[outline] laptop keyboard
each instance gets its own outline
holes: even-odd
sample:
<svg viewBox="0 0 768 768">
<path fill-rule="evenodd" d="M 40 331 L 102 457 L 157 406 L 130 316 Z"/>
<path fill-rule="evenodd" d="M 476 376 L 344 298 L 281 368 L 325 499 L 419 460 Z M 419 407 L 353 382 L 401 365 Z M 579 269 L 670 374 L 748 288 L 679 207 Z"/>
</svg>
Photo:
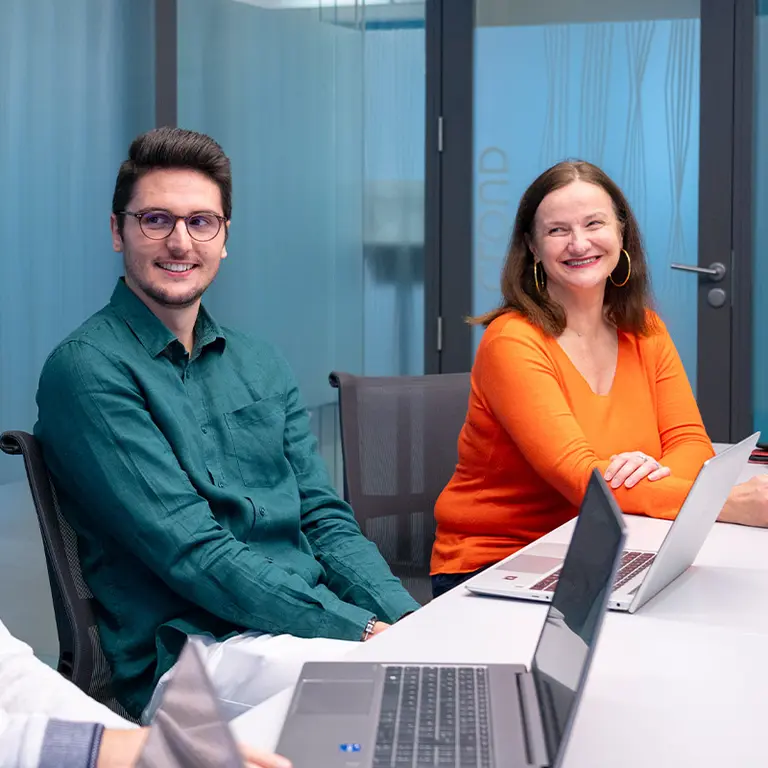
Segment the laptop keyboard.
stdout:
<svg viewBox="0 0 768 768">
<path fill-rule="evenodd" d="M 613 587 L 613 591 L 617 590 L 651 565 L 656 555 L 655 553 L 632 551 L 625 551 L 622 556 Z M 532 586 L 531 590 L 546 591 L 554 591 L 560 574 L 560 568 Z"/>
<path fill-rule="evenodd" d="M 385 681 L 377 732 L 373 768 L 425 768 L 430 765 L 445 768 L 491 768 L 492 759 L 487 668 L 480 667 L 389 666 L 385 668 Z"/>
</svg>

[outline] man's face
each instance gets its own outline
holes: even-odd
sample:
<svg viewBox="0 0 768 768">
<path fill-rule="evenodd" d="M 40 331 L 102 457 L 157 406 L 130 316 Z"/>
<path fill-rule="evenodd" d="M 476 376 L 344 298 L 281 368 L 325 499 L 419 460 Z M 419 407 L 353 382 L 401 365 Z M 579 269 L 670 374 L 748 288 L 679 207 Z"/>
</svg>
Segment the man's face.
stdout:
<svg viewBox="0 0 768 768">
<path fill-rule="evenodd" d="M 222 223 L 220 230 L 211 240 L 201 242 L 191 237 L 183 220 L 178 220 L 170 235 L 163 239 L 153 239 L 144 233 L 139 220 L 134 216 L 126 215 L 122 236 L 118 230 L 116 217 L 112 214 L 111 223 L 113 246 L 116 251 L 123 252 L 126 284 L 138 295 L 163 308 L 178 308 L 187 307 L 197 302 L 216 276 L 221 260 L 226 257 L 225 236 L 229 222 Z M 189 216 L 196 213 L 215 214 L 223 218 L 221 193 L 216 183 L 203 174 L 193 170 L 181 169 L 158 169 L 145 174 L 136 184 L 127 209 L 132 212 L 165 211 L 174 216 Z M 144 228 L 151 233 L 161 217 L 151 216 L 143 219 Z M 200 220 L 192 219 L 189 227 L 195 232 Z"/>
</svg>

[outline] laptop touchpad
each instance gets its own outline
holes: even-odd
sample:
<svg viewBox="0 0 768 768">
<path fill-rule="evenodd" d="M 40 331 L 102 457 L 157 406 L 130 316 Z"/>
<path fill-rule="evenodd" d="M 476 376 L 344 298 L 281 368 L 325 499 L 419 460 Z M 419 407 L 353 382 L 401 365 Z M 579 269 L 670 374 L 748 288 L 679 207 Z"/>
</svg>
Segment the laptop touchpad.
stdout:
<svg viewBox="0 0 768 768">
<path fill-rule="evenodd" d="M 303 681 L 295 712 L 302 715 L 365 715 L 371 710 L 375 682 L 368 680 L 362 681 Z"/>
<path fill-rule="evenodd" d="M 561 566 L 563 561 L 562 558 L 535 555 L 526 553 L 514 558 L 508 562 L 499 566 L 499 570 L 506 570 L 520 573 L 535 574 L 544 574 L 555 568 Z"/>
</svg>

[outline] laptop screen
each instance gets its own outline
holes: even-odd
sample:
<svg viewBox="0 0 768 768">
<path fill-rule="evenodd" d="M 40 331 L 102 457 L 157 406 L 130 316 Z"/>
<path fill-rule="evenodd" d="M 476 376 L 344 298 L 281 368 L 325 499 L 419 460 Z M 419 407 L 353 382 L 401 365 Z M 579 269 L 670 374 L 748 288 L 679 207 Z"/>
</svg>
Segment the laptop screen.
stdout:
<svg viewBox="0 0 768 768">
<path fill-rule="evenodd" d="M 623 548 L 625 529 L 621 512 L 599 473 L 595 469 L 589 483 L 531 666 L 540 703 L 550 759 L 554 764 L 567 738 L 611 591 L 615 572 Z"/>
</svg>

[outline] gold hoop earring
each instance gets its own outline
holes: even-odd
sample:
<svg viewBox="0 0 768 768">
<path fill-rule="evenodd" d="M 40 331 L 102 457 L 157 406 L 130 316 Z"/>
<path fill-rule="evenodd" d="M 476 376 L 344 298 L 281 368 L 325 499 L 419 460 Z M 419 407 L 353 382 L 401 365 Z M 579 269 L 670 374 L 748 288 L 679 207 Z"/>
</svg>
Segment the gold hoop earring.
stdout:
<svg viewBox="0 0 768 768">
<path fill-rule="evenodd" d="M 533 269 L 536 288 L 539 294 L 543 294 L 546 287 L 546 283 L 543 278 L 540 284 L 538 271 L 539 265 L 539 261 L 534 261 L 534 269 Z M 542 274 L 545 274 L 542 267 Z"/>
<path fill-rule="evenodd" d="M 630 278 L 631 274 L 631 261 L 630 257 L 628 253 L 624 248 L 620 252 L 626 256 L 628 266 L 628 270 L 626 278 L 620 283 L 616 283 L 611 272 L 609 279 L 615 287 L 621 287 L 625 286 L 628 282 Z"/>
</svg>

